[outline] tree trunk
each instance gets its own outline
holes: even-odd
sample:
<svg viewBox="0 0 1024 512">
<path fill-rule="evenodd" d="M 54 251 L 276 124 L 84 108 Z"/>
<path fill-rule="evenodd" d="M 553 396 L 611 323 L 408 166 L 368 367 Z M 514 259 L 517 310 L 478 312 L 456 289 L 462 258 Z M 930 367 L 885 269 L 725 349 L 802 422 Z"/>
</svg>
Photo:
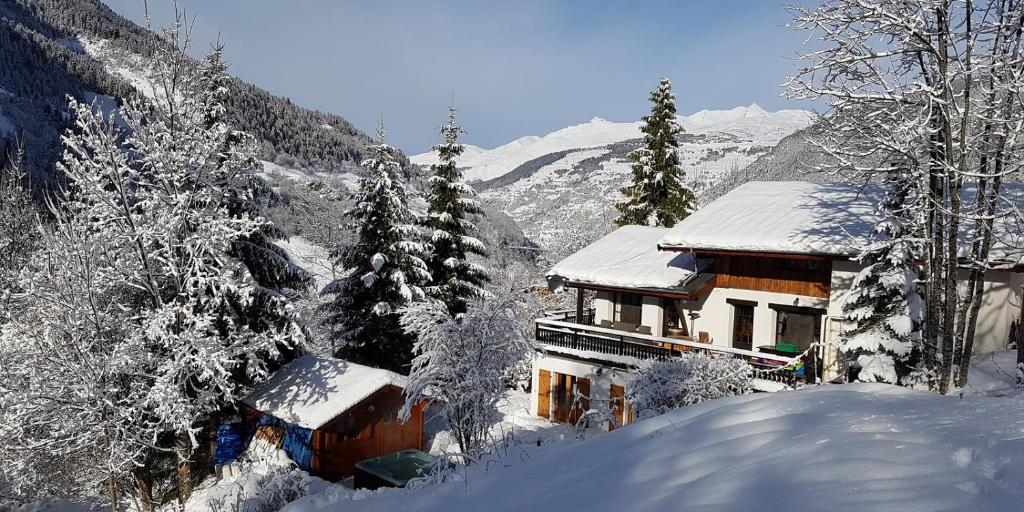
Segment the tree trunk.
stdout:
<svg viewBox="0 0 1024 512">
<path fill-rule="evenodd" d="M 108 493 L 110 501 L 111 512 L 118 512 L 118 495 L 117 490 L 116 479 L 112 470 L 108 474 L 108 481 L 107 485 L 108 489 Z"/>
<path fill-rule="evenodd" d="M 136 490 L 139 500 L 141 508 L 143 512 L 153 512 L 155 505 L 153 498 L 152 475 L 149 465 L 148 456 L 145 465 L 136 469 L 133 473 L 136 485 Z"/>
<path fill-rule="evenodd" d="M 177 482 L 179 503 L 181 510 L 192 494 L 192 472 L 191 463 L 189 459 L 189 454 L 192 448 L 190 439 L 187 433 L 178 433 L 176 440 L 176 449 L 179 459 L 177 467 Z"/>
</svg>

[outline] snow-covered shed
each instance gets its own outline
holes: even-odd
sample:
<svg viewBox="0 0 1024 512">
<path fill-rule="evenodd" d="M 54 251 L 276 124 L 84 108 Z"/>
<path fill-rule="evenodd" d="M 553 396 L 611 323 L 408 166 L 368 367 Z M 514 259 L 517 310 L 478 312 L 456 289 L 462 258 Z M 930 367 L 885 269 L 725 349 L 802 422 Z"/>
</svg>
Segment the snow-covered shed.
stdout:
<svg viewBox="0 0 1024 512">
<path fill-rule="evenodd" d="M 422 449 L 423 413 L 425 403 L 414 407 L 410 419 L 404 423 L 398 419 L 398 413 L 404 402 L 405 377 L 389 371 L 365 366 L 338 359 L 307 355 L 299 358 L 280 369 L 243 401 L 249 410 L 248 417 L 258 425 L 270 425 L 284 429 L 283 448 L 302 468 L 331 481 L 352 475 L 357 461 L 406 449 Z"/>
</svg>

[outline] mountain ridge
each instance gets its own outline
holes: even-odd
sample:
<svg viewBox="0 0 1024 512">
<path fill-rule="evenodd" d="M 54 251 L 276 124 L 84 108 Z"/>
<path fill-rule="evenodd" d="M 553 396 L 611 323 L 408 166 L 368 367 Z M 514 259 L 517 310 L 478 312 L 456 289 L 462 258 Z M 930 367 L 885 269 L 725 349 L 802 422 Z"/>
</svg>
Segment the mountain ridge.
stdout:
<svg viewBox="0 0 1024 512">
<path fill-rule="evenodd" d="M 641 121 L 625 122 L 613 122 L 596 116 L 589 121 L 559 129 L 542 136 L 528 135 L 491 149 L 467 145 L 467 150 L 459 161 L 467 181 L 486 181 L 498 178 L 512 171 L 520 165 L 547 154 L 565 150 L 595 147 L 641 138 Z M 783 127 L 775 137 L 767 137 L 779 140 L 791 132 L 809 125 L 813 115 L 810 111 L 787 109 L 769 112 L 754 103 L 748 106 L 742 106 L 724 110 L 701 110 L 688 116 L 676 116 L 685 131 L 692 134 L 702 134 L 717 131 L 734 132 L 761 139 L 766 137 L 773 128 Z M 424 166 L 436 163 L 436 155 L 430 152 L 409 156 L 412 163 Z"/>
</svg>

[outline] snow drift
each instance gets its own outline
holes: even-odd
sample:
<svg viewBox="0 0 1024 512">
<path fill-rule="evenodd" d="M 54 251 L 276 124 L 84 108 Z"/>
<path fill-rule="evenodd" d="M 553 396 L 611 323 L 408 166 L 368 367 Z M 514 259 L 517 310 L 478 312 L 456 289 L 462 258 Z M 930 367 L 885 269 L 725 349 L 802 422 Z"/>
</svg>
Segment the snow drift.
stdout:
<svg viewBox="0 0 1024 512">
<path fill-rule="evenodd" d="M 413 510 L 477 510 L 500 511 L 545 510 L 685 510 L 776 511 L 809 510 L 858 511 L 997 511 L 1018 510 L 1024 493 L 1024 400 L 983 397 L 961 399 L 878 384 L 855 384 L 773 394 L 746 395 L 682 408 L 591 440 L 532 450 L 527 456 L 512 458 L 505 467 L 475 468 L 464 482 L 454 482 L 424 490 L 342 503 L 329 499 L 305 498 L 283 509 L 292 512 L 344 509 L 354 511 Z"/>
</svg>

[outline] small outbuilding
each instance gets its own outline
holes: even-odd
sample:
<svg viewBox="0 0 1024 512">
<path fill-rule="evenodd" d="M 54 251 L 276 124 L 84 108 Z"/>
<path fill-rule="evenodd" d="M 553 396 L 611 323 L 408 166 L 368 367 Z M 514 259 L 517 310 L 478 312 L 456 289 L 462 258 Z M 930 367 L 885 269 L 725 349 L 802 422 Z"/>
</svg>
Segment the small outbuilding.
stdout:
<svg viewBox="0 0 1024 512">
<path fill-rule="evenodd" d="M 406 422 L 399 421 L 398 414 L 405 401 L 404 392 L 406 378 L 390 371 L 368 367 L 333 358 L 303 356 L 281 368 L 244 400 L 250 425 L 265 425 L 282 429 L 281 446 L 300 467 L 317 476 L 330 480 L 337 480 L 353 475 L 356 462 L 408 449 L 420 450 L 423 446 L 423 413 L 426 403 L 417 404 Z"/>
</svg>

